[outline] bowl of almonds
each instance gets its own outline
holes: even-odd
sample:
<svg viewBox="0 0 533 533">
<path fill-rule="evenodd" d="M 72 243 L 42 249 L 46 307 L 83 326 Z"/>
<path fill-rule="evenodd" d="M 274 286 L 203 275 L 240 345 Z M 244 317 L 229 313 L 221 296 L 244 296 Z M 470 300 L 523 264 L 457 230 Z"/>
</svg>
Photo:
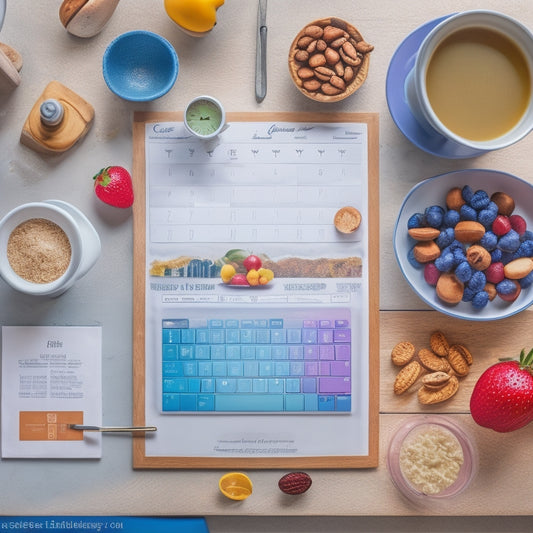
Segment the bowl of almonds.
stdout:
<svg viewBox="0 0 533 533">
<path fill-rule="evenodd" d="M 365 41 L 360 33 L 354 26 L 339 18 L 331 17 L 313 21 L 305 26 L 297 35 L 291 44 L 288 61 L 291 78 L 297 87 L 303 94 L 311 99 L 322 102 L 336 102 L 348 97 L 361 87 L 367 77 L 371 53 L 374 47 Z"/>
</svg>

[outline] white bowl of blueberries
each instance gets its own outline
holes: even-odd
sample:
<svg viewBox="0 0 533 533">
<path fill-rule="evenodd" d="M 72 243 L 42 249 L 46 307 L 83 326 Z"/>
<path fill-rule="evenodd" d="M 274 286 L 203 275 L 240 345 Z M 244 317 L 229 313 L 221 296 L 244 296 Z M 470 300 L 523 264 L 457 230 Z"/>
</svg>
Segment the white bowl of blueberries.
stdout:
<svg viewBox="0 0 533 533">
<path fill-rule="evenodd" d="M 500 171 L 473 169 L 451 172 L 430 178 L 417 184 L 404 199 L 394 230 L 393 242 L 396 259 L 405 278 L 421 299 L 434 309 L 451 316 L 474 321 L 485 321 L 505 318 L 528 308 L 533 302 L 533 186 L 522 179 Z"/>
</svg>

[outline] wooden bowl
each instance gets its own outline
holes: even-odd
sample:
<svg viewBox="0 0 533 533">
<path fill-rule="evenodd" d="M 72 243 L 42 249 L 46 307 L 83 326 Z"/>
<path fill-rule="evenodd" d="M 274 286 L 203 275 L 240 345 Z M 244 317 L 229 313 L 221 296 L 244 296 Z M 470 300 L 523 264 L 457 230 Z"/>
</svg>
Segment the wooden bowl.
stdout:
<svg viewBox="0 0 533 533">
<path fill-rule="evenodd" d="M 354 26 L 339 18 L 331 17 L 309 22 L 297 35 L 291 44 L 288 60 L 290 75 L 297 88 L 306 96 L 314 100 L 322 102 L 334 102 L 342 100 L 355 92 L 364 82 L 368 73 L 371 52 L 374 47 L 365 42 L 361 34 Z"/>
</svg>

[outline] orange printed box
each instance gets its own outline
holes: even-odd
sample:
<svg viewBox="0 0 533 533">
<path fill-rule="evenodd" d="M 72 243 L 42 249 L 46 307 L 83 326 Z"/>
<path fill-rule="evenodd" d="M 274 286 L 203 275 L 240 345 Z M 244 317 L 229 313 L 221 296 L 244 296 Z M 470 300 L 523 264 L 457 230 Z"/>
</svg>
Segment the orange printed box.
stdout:
<svg viewBox="0 0 533 533">
<path fill-rule="evenodd" d="M 83 424 L 83 411 L 19 411 L 19 441 L 66 441 L 83 440 L 83 432 L 69 428 L 69 424 Z"/>
</svg>

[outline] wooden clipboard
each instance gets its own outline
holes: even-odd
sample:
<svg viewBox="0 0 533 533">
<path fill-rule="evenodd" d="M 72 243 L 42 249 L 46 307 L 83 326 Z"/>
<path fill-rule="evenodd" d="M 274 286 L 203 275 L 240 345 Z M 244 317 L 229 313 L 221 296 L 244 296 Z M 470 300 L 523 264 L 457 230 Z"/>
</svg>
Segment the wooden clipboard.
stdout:
<svg viewBox="0 0 533 533">
<path fill-rule="evenodd" d="M 373 468 L 378 466 L 379 438 L 379 115 L 374 113 L 330 113 L 278 112 L 238 113 L 227 113 L 227 122 L 262 121 L 282 122 L 333 123 L 351 122 L 367 124 L 368 133 L 368 266 L 369 300 L 368 304 L 369 334 L 369 409 L 368 455 L 352 456 L 282 457 L 244 457 L 224 458 L 216 457 L 146 456 L 145 436 L 133 437 L 133 468 L 138 469 L 276 469 L 327 469 Z M 178 122 L 183 120 L 182 112 L 135 112 L 133 122 L 133 180 L 136 199 L 133 208 L 133 425 L 144 426 L 149 422 L 145 418 L 145 334 L 146 224 L 146 187 L 145 124 L 156 122 Z"/>
</svg>

